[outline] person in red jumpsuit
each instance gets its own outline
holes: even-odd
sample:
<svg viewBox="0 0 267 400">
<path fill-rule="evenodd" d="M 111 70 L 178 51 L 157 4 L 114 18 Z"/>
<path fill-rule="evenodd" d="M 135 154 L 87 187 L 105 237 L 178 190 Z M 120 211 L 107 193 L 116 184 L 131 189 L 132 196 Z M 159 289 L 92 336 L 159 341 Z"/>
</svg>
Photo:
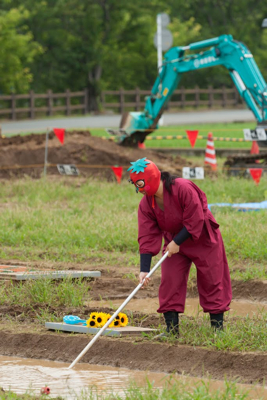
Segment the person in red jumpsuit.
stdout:
<svg viewBox="0 0 267 400">
<path fill-rule="evenodd" d="M 216 330 L 222 330 L 224 312 L 228 311 L 232 296 L 230 274 L 222 237 L 217 222 L 208 208 L 206 194 L 190 180 L 173 177 L 169 172 L 160 172 L 156 165 L 150 160 L 144 158 L 131 163 L 129 181 L 135 185 L 136 192 L 144 195 L 140 202 L 138 212 L 138 237 L 140 257 L 140 272 L 139 279 L 140 283 L 144 281 L 144 286 L 148 285 L 150 278 L 145 278 L 150 270 L 152 257 L 160 252 L 162 245 L 162 237 L 164 240 L 163 253 L 168 251 L 168 256 L 162 264 L 161 269 L 161 283 L 159 289 L 159 307 L 157 311 L 164 314 L 167 330 L 166 336 L 171 332 L 179 336 L 179 313 L 184 313 L 188 277 L 192 261 L 195 265 L 197 270 L 197 283 L 200 304 L 204 312 L 210 314 L 211 326 Z"/>
</svg>

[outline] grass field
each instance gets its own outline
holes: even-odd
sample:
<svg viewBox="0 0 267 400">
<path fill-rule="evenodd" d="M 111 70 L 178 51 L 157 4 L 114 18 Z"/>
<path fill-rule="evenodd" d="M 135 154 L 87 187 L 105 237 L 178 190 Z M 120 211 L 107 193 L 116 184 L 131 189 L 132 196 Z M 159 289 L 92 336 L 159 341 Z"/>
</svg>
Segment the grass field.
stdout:
<svg viewBox="0 0 267 400">
<path fill-rule="evenodd" d="M 161 126 L 152 133 L 147 136 L 146 145 L 147 148 L 191 148 L 190 143 L 187 137 L 186 130 L 198 130 L 198 136 L 202 136 L 206 138 L 210 131 L 213 135 L 215 148 L 222 148 L 251 149 L 251 141 L 232 141 L 232 139 L 244 139 L 243 129 L 248 128 L 253 130 L 256 126 L 256 122 L 237 122 L 235 123 L 229 123 L 191 124 L 172 126 Z M 88 129 L 93 136 L 111 138 L 115 139 L 116 138 L 106 132 L 105 128 L 97 128 L 85 127 L 84 130 Z M 198 139 L 195 144 L 194 148 L 206 148 L 207 139 Z M 182 139 L 154 139 L 161 136 L 165 137 L 168 136 L 186 136 Z M 32 132 L 24 132 L 20 135 L 26 135 Z M 78 128 L 76 129 L 69 129 L 69 131 L 76 130 L 81 130 Z M 6 134 L 7 137 L 15 135 Z M 38 132 L 42 134 L 46 132 Z"/>
<path fill-rule="evenodd" d="M 223 331 L 214 336 L 214 332 L 210 327 L 209 316 L 202 313 L 190 317 L 184 316 L 180 317 L 180 337 L 171 336 L 166 339 L 166 343 L 193 346 L 198 346 L 212 350 L 249 352 L 248 351 L 267 352 L 266 329 L 266 323 L 267 313 L 259 308 L 258 312 L 251 316 L 242 317 L 226 315 L 226 326 Z M 79 307 L 81 313 L 85 303 L 90 303 L 90 283 L 86 282 L 81 279 L 74 282 L 70 279 L 64 279 L 60 282 L 56 282 L 48 279 L 40 279 L 32 281 L 22 282 L 15 285 L 10 285 L 7 287 L 0 281 L 0 305 L 18 305 L 24 308 L 26 314 L 29 309 L 36 310 L 35 315 L 36 321 L 41 325 L 48 321 L 53 322 L 62 322 L 62 314 L 55 312 L 56 308 L 64 307 Z M 164 333 L 165 328 L 165 324 L 160 319 L 158 324 L 152 327 Z M 149 341 L 153 341 L 154 334 L 143 334 L 143 340 Z M 136 321 L 128 311 L 129 324 L 132 326 L 136 325 Z"/>
<path fill-rule="evenodd" d="M 178 379 L 171 375 L 171 376 L 162 381 L 162 388 L 159 388 L 152 382 L 147 381 L 144 387 L 139 386 L 133 380 L 129 385 L 128 389 L 124 389 L 123 393 L 104 392 L 96 391 L 95 388 L 89 389 L 84 389 L 80 395 L 74 396 L 78 400 L 155 400 L 159 399 L 164 400 L 235 400 L 248 400 L 255 396 L 255 393 L 251 392 L 245 387 L 240 386 L 236 383 L 225 380 L 219 389 L 213 381 L 207 379 L 196 382 L 193 385 L 182 379 Z M 30 389 L 25 395 L 18 395 L 10 391 L 0 395 L 1 400 L 35 400 L 37 399 L 36 395 L 32 394 Z M 63 400 L 63 397 L 59 396 L 54 399 L 57 400 Z M 261 389 L 257 388 L 257 393 L 261 394 Z M 258 400 L 259 400 L 264 397 L 257 397 Z M 43 396 L 37 398 L 43 398 Z"/>
<path fill-rule="evenodd" d="M 125 179 L 119 184 L 101 179 L 52 177 L 45 179 L 35 180 L 28 178 L 17 180 L 2 181 L 0 196 L 0 259 L 5 260 L 15 260 L 45 262 L 80 263 L 84 265 L 116 266 L 127 276 L 134 276 L 129 267 L 136 266 L 136 272 L 139 268 L 139 256 L 137 238 L 137 209 L 141 196 L 135 194 L 133 187 Z M 266 230 L 267 210 L 247 212 L 240 212 L 229 208 L 214 208 L 213 213 L 220 226 L 226 248 L 232 279 L 242 281 L 267 279 L 267 259 Z M 183 345 L 212 350 L 225 353 L 234 352 L 256 352 L 261 355 L 267 351 L 266 334 L 266 312 L 260 310 L 252 317 L 227 316 L 224 332 L 214 335 L 207 316 L 181 317 L 180 322 L 181 337 L 177 340 L 179 347 Z M 56 283 L 49 280 L 38 280 L 7 286 L 0 283 L 0 305 L 14 305 L 22 307 L 26 315 L 29 310 L 35 310 L 35 320 L 40 327 L 46 321 L 61 321 L 60 307 L 81 307 L 90 300 L 90 283 L 80 280 L 64 279 Z M 166 384 L 161 390 L 156 388 L 149 381 L 146 387 L 130 386 L 123 395 L 98 394 L 98 399 L 137 399 L 149 400 L 160 399 L 242 399 L 259 398 L 240 390 L 236 384 L 226 381 L 223 389 L 214 391 L 208 383 L 202 382 L 198 385 L 183 384 L 172 381 L 170 385 Z M 258 186 L 250 179 L 228 177 L 221 172 L 224 159 L 218 159 L 219 169 L 217 177 L 207 178 L 195 182 L 207 195 L 208 203 L 232 202 L 259 202 L 267 199 L 267 177 L 263 176 Z M 199 125 L 199 135 L 205 136 L 211 131 L 217 137 L 243 137 L 243 128 L 253 128 L 256 124 L 237 124 Z M 190 147 L 189 140 L 158 140 L 146 142 L 147 147 Z M 198 129 L 194 126 L 162 127 L 153 135 L 186 135 L 185 129 Z M 225 142 L 215 141 L 215 147 L 242 148 L 250 148 L 252 143 L 238 142 Z M 0 392 L 0 399 L 17 399 L 30 398 L 30 394 L 22 396 L 9 392 L 4 393 Z M 18 326 L 18 321 L 9 315 L 3 315 L 2 321 L 15 330 Z M 96 395 L 88 390 L 79 399 L 95 399 Z M 187 160 L 203 165 L 203 158 L 192 157 Z M 92 134 L 99 136 L 107 135 L 105 131 L 92 129 Z M 195 146 L 205 148 L 207 140 L 198 140 Z M 189 280 L 195 280 L 196 272 L 192 267 Z M 150 343 L 151 337 L 147 335 L 141 339 Z M 175 345 L 170 336 L 167 346 Z M 159 324 L 158 328 L 163 330 L 164 326 Z"/>
<path fill-rule="evenodd" d="M 2 185 L 0 196 L 1 205 L 0 212 L 1 221 L 0 240 L 1 244 L 0 253 L 1 258 L 10 259 L 15 257 L 22 260 L 30 259 L 35 260 L 72 261 L 81 262 L 93 258 L 101 262 L 115 263 L 118 254 L 123 255 L 127 263 L 138 263 L 137 224 L 137 208 L 141 197 L 135 194 L 133 187 L 125 180 L 119 185 L 114 182 L 104 182 L 100 180 L 89 179 L 77 185 L 79 179 L 45 180 L 33 180 L 25 178 L 19 181 L 10 181 Z M 213 211 L 222 231 L 227 253 L 231 263 L 249 263 L 242 273 L 248 279 L 257 277 L 261 279 L 267 276 L 265 268 L 259 266 L 267 261 L 266 232 L 266 211 L 240 212 L 227 208 L 218 208 Z M 219 177 L 196 182 L 207 195 L 208 203 L 227 202 L 258 202 L 267 199 L 266 183 L 264 176 L 257 187 L 251 179 L 225 178 L 223 175 Z"/>
<path fill-rule="evenodd" d="M 199 131 L 198 135 L 206 137 L 210 131 L 212 132 L 214 138 L 235 138 L 242 139 L 244 138 L 243 129 L 247 128 L 254 129 L 256 125 L 254 122 L 240 122 L 236 123 L 227 123 L 190 125 L 168 126 L 162 126 L 147 137 L 166 136 L 178 136 L 176 135 L 186 136 L 186 130 L 197 130 Z M 159 140 L 146 140 L 146 144 L 147 148 L 186 148 L 190 148 L 189 140 L 187 139 Z M 238 148 L 251 149 L 251 142 L 244 142 L 222 141 L 214 139 L 215 143 L 215 148 Z M 93 135 L 106 137 L 110 136 L 103 128 L 88 128 Z M 207 140 L 205 139 L 200 139 L 196 141 L 195 148 L 205 148 Z"/>
</svg>

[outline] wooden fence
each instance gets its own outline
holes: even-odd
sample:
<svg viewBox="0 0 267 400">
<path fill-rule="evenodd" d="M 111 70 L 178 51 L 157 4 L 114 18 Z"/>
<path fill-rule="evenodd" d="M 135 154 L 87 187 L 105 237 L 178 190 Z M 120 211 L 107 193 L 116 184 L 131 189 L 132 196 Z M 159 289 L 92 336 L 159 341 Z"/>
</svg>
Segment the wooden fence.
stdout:
<svg viewBox="0 0 267 400">
<path fill-rule="evenodd" d="M 206 89 L 202 89 L 197 86 L 195 88 L 189 89 L 182 87 L 178 90 L 175 90 L 172 95 L 171 100 L 168 102 L 167 109 L 181 109 L 190 107 L 199 108 L 210 108 L 233 107 L 243 107 L 244 105 L 242 100 L 236 88 L 226 88 L 224 85 L 222 88 L 216 89 L 210 86 Z M 121 113 L 130 109 L 132 110 L 139 111 L 143 109 L 145 105 L 145 97 L 151 94 L 150 91 L 137 88 L 133 90 L 125 90 L 122 88 L 118 91 L 114 91 L 106 90 L 101 92 L 101 105 L 104 110 L 111 109 L 115 110 Z"/>
<path fill-rule="evenodd" d="M 63 93 L 53 93 L 50 89 L 44 94 L 37 94 L 32 91 L 28 94 L 24 94 L 0 95 L 0 118 L 10 119 L 14 120 L 27 118 L 34 119 L 43 116 L 50 116 L 64 114 L 68 116 L 76 113 L 85 114 L 89 112 L 89 93 L 87 88 L 82 91 L 74 92 L 67 90 Z M 244 105 L 235 87 L 231 88 L 223 87 L 215 90 L 211 85 L 208 89 L 202 89 L 196 86 L 194 89 L 186 89 L 182 87 L 178 90 L 175 90 L 167 106 L 167 110 L 174 110 L 188 108 L 210 108 L 233 107 L 242 107 Z M 143 109 L 145 105 L 145 97 L 152 93 L 148 90 L 142 90 L 138 88 L 131 90 L 126 90 L 122 89 L 115 91 L 108 90 L 102 91 L 100 99 L 100 107 L 102 111 L 110 110 L 121 113 L 125 111 L 139 111 Z"/>
<path fill-rule="evenodd" d="M 86 89 L 82 91 L 72 92 L 68 89 L 63 93 L 53 93 L 50 89 L 44 94 L 38 94 L 31 91 L 27 94 L 0 95 L 0 119 L 2 116 L 14 120 L 26 118 L 34 119 L 37 117 L 46 115 L 47 116 L 59 115 L 60 114 L 71 115 L 73 111 L 79 111 L 85 114 L 88 112 L 88 90 Z"/>
</svg>

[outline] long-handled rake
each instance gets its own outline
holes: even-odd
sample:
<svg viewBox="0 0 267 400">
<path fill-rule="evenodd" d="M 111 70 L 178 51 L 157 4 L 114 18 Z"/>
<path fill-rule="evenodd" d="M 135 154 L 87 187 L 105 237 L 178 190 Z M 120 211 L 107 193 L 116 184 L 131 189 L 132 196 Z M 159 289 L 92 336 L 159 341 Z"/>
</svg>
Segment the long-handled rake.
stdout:
<svg viewBox="0 0 267 400">
<path fill-rule="evenodd" d="M 166 258 L 168 256 L 168 252 L 167 251 L 164 255 L 153 268 L 148 274 L 146 277 L 133 291 L 123 303 L 111 317 L 99 331 L 83 350 L 72 363 L 67 369 L 71 369 L 83 356 L 96 341 L 98 338 L 106 329 L 110 324 L 123 309 L 139 290 L 143 285 L 145 281 L 145 279 L 150 277 L 153 274 Z"/>
</svg>

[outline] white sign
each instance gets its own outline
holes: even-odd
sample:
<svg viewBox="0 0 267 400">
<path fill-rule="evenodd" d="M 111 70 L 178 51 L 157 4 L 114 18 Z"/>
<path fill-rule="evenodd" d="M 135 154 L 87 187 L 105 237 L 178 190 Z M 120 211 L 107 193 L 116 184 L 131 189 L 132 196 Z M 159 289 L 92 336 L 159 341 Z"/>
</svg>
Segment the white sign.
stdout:
<svg viewBox="0 0 267 400">
<path fill-rule="evenodd" d="M 183 178 L 186 179 L 204 179 L 204 168 L 202 167 L 197 167 L 193 168 L 189 167 L 183 167 Z"/>
<path fill-rule="evenodd" d="M 58 164 L 57 166 L 58 170 L 61 175 L 75 175 L 75 176 L 79 175 L 79 171 L 76 167 L 75 165 L 66 165 Z"/>
<path fill-rule="evenodd" d="M 168 14 L 164 13 L 162 13 L 160 14 L 161 22 L 162 27 L 166 27 L 170 22 L 170 18 Z"/>
<path fill-rule="evenodd" d="M 162 51 L 166 51 L 172 46 L 173 42 L 173 36 L 169 29 L 162 29 L 161 32 L 161 45 Z M 155 33 L 153 41 L 154 41 L 154 45 L 157 49 L 158 45 L 158 35 L 159 34 Z"/>
<path fill-rule="evenodd" d="M 267 140 L 267 137 L 266 132 L 264 128 L 256 128 L 255 130 L 245 129 L 243 129 L 244 137 L 245 140 L 253 141 L 263 141 Z"/>
</svg>

